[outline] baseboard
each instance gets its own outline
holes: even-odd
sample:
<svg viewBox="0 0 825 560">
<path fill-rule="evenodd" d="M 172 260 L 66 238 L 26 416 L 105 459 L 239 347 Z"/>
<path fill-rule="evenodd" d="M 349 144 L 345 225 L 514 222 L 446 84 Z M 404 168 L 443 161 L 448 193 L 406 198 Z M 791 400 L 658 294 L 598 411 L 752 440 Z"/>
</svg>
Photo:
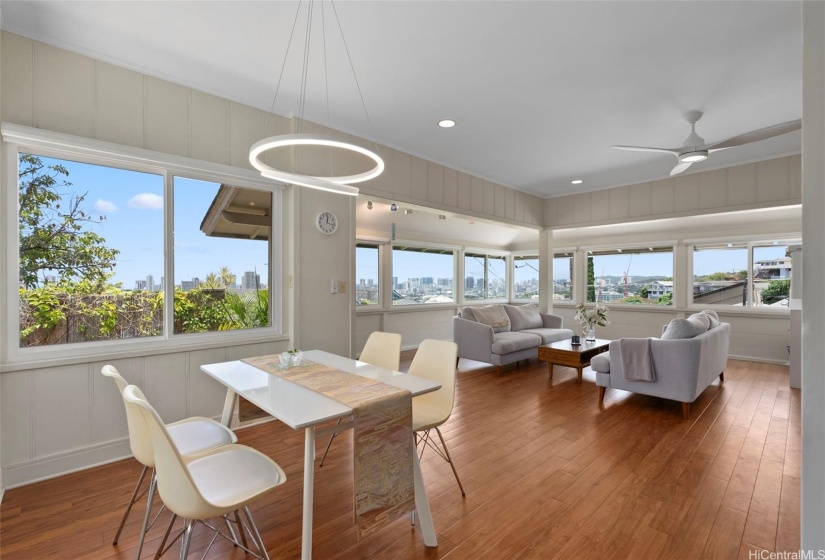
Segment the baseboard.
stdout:
<svg viewBox="0 0 825 560">
<path fill-rule="evenodd" d="M 10 489 L 45 480 L 121 460 L 132 456 L 128 438 L 91 446 L 78 450 L 70 451 L 16 464 L 4 466 L 2 475 L 5 489 Z"/>
<path fill-rule="evenodd" d="M 777 360 L 769 359 L 758 357 L 747 356 L 731 355 L 729 354 L 729 359 L 733 359 L 737 360 L 754 362 L 775 364 L 782 365 L 789 365 L 789 361 L 785 360 Z"/>
</svg>

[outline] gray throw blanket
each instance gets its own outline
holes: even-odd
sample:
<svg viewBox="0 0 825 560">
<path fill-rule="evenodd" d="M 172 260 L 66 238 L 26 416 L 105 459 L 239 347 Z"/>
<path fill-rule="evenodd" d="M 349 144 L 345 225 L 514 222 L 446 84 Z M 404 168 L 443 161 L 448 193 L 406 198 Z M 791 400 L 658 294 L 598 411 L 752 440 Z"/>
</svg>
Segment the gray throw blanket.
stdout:
<svg viewBox="0 0 825 560">
<path fill-rule="evenodd" d="M 655 376 L 652 362 L 650 346 L 650 338 L 624 338 L 620 340 L 621 358 L 623 372 L 623 376 L 626 381 L 642 381 L 651 382 L 655 381 Z"/>
</svg>

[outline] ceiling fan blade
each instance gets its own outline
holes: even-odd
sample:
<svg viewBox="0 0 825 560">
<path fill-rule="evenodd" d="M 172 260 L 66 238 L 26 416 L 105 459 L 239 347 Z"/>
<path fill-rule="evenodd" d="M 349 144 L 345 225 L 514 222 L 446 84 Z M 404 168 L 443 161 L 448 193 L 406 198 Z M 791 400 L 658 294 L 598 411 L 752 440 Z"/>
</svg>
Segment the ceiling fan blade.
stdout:
<svg viewBox="0 0 825 560">
<path fill-rule="evenodd" d="M 678 156 L 680 151 L 676 150 L 659 148 L 633 146 L 615 145 L 610 148 L 632 151 L 652 152 L 669 153 Z"/>
<path fill-rule="evenodd" d="M 689 168 L 692 164 L 692 162 L 681 162 L 675 166 L 670 173 L 671 176 L 679 174 L 683 172 Z"/>
<path fill-rule="evenodd" d="M 717 149 L 729 148 L 763 140 L 791 132 L 801 129 L 801 120 L 792 121 L 767 127 L 739 135 L 707 146 L 706 149 Z"/>
</svg>

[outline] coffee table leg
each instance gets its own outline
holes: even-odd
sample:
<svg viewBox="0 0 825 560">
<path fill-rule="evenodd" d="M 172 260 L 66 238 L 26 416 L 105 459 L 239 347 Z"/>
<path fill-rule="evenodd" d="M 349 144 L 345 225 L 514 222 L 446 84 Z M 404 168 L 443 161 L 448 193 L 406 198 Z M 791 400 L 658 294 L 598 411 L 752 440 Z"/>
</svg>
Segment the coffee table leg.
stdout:
<svg viewBox="0 0 825 560">
<path fill-rule="evenodd" d="M 578 379 L 578 383 L 581 384 L 582 382 L 583 369 L 582 366 L 578 366 L 577 369 Z"/>
<path fill-rule="evenodd" d="M 552 362 L 548 362 L 549 374 L 549 379 L 552 380 L 553 378 L 553 368 L 554 366 Z"/>
</svg>

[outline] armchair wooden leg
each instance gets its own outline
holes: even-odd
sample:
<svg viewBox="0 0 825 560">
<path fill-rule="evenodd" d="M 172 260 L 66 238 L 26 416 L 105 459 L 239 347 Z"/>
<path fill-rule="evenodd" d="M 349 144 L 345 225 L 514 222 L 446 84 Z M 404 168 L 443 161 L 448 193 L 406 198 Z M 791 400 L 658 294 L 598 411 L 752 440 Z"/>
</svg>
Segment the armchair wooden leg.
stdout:
<svg viewBox="0 0 825 560">
<path fill-rule="evenodd" d="M 496 371 L 498 376 L 501 376 L 502 368 L 502 366 L 496 366 Z"/>
<path fill-rule="evenodd" d="M 724 372 L 725 371 L 721 372 L 719 376 L 720 382 L 724 383 Z"/>
<path fill-rule="evenodd" d="M 456 360 L 456 369 L 458 369 L 459 361 L 460 361 L 460 357 L 457 357 Z"/>
<path fill-rule="evenodd" d="M 603 406 L 603 404 L 606 388 L 602 386 L 599 386 L 599 404 Z"/>
<path fill-rule="evenodd" d="M 683 420 L 689 420 L 690 403 L 684 402 L 682 402 L 682 408 Z"/>
</svg>

